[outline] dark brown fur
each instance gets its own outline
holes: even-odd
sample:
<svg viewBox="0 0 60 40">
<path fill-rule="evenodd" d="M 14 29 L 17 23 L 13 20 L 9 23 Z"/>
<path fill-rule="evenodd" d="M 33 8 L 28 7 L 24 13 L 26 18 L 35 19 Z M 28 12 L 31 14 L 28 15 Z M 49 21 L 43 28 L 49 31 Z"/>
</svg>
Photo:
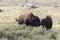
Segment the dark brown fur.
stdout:
<svg viewBox="0 0 60 40">
<path fill-rule="evenodd" d="M 52 18 L 49 16 L 45 17 L 47 18 L 42 19 L 42 26 L 47 28 L 47 30 L 52 28 Z"/>
<path fill-rule="evenodd" d="M 33 20 L 31 24 L 33 26 L 40 26 L 41 24 L 39 17 L 34 15 L 32 20 Z"/>
</svg>

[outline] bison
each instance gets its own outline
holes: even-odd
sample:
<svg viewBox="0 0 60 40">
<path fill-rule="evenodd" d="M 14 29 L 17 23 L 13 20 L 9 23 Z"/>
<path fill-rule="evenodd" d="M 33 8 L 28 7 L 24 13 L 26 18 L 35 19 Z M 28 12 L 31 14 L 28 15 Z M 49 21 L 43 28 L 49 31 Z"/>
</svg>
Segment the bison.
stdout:
<svg viewBox="0 0 60 40">
<path fill-rule="evenodd" d="M 28 27 L 28 25 L 33 26 L 39 26 L 41 24 L 40 21 L 39 17 L 32 14 L 34 13 L 31 12 L 29 13 L 27 13 L 20 15 L 18 19 L 15 20 L 18 21 L 19 24 L 26 24 Z"/>
<path fill-rule="evenodd" d="M 23 24 L 23 23 L 27 25 L 31 24 L 33 17 L 32 19 L 33 15 L 32 12 L 28 13 L 27 13 L 20 15 L 18 19 L 15 20 L 18 21 L 19 24 Z"/>
<path fill-rule="evenodd" d="M 45 26 L 47 30 L 52 28 L 52 18 L 49 16 L 45 17 L 47 18 L 42 19 L 42 25 L 44 28 Z"/>
</svg>

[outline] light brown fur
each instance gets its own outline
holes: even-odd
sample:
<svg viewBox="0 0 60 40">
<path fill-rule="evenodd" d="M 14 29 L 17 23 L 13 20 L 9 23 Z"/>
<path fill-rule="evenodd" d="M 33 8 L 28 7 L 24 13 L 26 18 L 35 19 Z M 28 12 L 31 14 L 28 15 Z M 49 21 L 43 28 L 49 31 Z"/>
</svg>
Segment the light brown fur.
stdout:
<svg viewBox="0 0 60 40">
<path fill-rule="evenodd" d="M 18 19 L 18 22 L 21 23 L 27 24 L 31 22 L 33 15 L 32 13 L 26 13 L 21 15 L 20 15 Z"/>
</svg>

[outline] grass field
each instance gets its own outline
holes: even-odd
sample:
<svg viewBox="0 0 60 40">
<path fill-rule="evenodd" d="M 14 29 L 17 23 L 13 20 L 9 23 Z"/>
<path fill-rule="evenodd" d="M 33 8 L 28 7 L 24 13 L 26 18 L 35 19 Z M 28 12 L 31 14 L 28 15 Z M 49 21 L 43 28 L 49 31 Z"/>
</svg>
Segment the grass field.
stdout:
<svg viewBox="0 0 60 40">
<path fill-rule="evenodd" d="M 57 19 L 59 16 L 60 18 L 60 9 L 59 0 L 55 0 L 51 1 L 53 0 L 48 1 L 50 0 L 44 0 L 46 1 L 42 0 L 37 0 L 39 1 L 35 0 L 31 1 L 33 0 L 29 0 L 28 2 L 20 1 L 22 0 L 18 1 L 20 0 L 17 1 L 15 0 L 15 3 L 14 0 L 10 1 L 11 0 L 1 0 L 0 5 L 0 9 L 4 10 L 2 11 L 4 12 L 0 12 L 0 40 L 60 40 L 60 24 L 58 24 Z M 42 28 L 42 26 L 35 27 L 33 26 L 26 26 L 25 24 L 21 25 L 20 25 L 16 22 L 15 18 L 16 18 L 20 17 L 18 16 L 25 12 L 29 12 L 27 11 L 33 12 L 34 15 L 36 15 L 41 19 L 42 19 L 48 15 L 50 15 L 51 16 L 53 21 L 53 25 L 51 30 L 47 30 L 44 28 Z M 24 7 L 21 6 L 28 3 L 37 3 L 35 4 L 39 7 L 35 9 L 30 9 L 24 6 Z M 53 7 L 57 5 L 59 7 Z M 12 1 L 13 1 L 13 2 L 12 3 Z M 40 1 L 41 1 L 41 2 L 40 3 Z M 3 4 L 3 2 L 4 2 L 4 3 Z"/>
</svg>

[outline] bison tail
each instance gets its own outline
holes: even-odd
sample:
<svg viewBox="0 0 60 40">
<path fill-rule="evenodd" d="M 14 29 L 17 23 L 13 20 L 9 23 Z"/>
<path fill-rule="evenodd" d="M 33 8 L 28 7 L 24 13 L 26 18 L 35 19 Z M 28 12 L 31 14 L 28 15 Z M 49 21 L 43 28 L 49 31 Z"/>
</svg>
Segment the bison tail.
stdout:
<svg viewBox="0 0 60 40">
<path fill-rule="evenodd" d="M 16 21 L 20 21 L 16 18 L 15 19 Z"/>
</svg>

